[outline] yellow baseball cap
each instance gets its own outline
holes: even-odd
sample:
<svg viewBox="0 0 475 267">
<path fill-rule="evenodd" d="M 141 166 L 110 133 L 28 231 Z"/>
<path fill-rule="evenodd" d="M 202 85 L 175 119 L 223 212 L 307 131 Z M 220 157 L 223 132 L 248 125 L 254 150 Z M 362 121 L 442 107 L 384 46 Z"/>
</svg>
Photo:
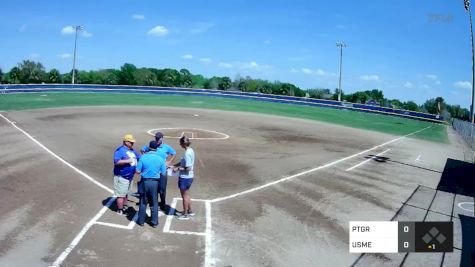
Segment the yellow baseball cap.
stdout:
<svg viewBox="0 0 475 267">
<path fill-rule="evenodd" d="M 135 143 L 136 141 L 133 136 L 132 134 L 126 134 L 123 139 L 123 141 L 125 141 Z"/>
</svg>

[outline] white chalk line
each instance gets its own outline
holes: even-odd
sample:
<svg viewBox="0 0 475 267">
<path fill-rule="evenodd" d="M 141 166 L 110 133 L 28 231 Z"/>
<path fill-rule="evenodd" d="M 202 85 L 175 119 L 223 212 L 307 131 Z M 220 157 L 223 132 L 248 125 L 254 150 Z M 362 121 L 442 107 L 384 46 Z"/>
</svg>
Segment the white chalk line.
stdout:
<svg viewBox="0 0 475 267">
<path fill-rule="evenodd" d="M 313 172 L 336 164 L 346 160 L 368 152 L 372 150 L 400 140 L 408 136 L 418 133 L 432 127 L 428 125 L 428 127 L 389 141 L 369 149 L 350 156 L 323 165 L 291 176 L 285 177 L 281 179 L 258 187 L 243 191 L 239 193 L 211 200 L 193 199 L 193 201 L 200 201 L 205 202 L 206 210 L 206 229 L 205 233 L 196 232 L 178 231 L 170 230 L 171 222 L 174 215 L 169 215 L 168 213 L 163 232 L 169 233 L 195 235 L 205 236 L 205 266 L 215 266 L 215 262 L 212 258 L 212 232 L 211 209 L 211 203 L 225 200 L 265 188 L 278 183 L 285 181 Z M 82 238 L 93 224 L 98 224 L 107 225 L 111 226 L 112 224 L 101 222 L 97 223 L 97 219 L 103 215 L 112 202 L 113 197 L 104 208 L 87 224 L 55 262 L 52 266 L 59 266 Z M 102 188 L 112 193 L 112 190 L 106 187 L 78 169 L 73 166 L 63 159 L 55 154 L 39 142 L 26 132 L 18 127 L 16 125 L 1 114 L 0 115 L 12 125 L 59 160 L 67 165 Z M 230 136 L 218 132 L 194 128 L 193 129 L 211 132 L 224 135 L 227 137 L 221 139 L 226 139 Z M 174 198 L 171 207 L 174 209 L 179 198 Z M 135 220 L 132 221 L 127 228 L 135 225 Z M 150 131 L 159 130 L 161 129 L 153 129 L 146 132 L 151 135 L 153 135 Z M 211 139 L 209 138 L 201 138 L 204 139 Z"/>
<path fill-rule="evenodd" d="M 368 159 L 353 166 L 345 170 L 347 171 L 347 172 L 352 170 L 358 167 L 363 165 L 368 162 L 375 159 L 379 156 L 382 155 L 391 150 L 392 149 L 388 149 Z"/>
<path fill-rule="evenodd" d="M 475 206 L 474 202 L 460 202 L 459 204 L 458 202 L 458 207 L 463 210 L 471 212 L 474 212 L 475 211 L 474 208 L 475 210 L 474 204 Z M 466 205 L 471 205 L 472 207 L 472 209 L 468 209 L 464 207 L 463 206 Z"/>
<path fill-rule="evenodd" d="M 184 231 L 170 230 L 166 233 L 174 234 L 191 235 L 204 236 L 207 234 L 204 232 L 200 232 Z"/>
<path fill-rule="evenodd" d="M 53 152 L 33 137 L 28 133 L 16 125 L 16 123 L 11 121 L 2 114 L 0 114 L 1 117 L 3 118 L 14 127 L 21 132 L 38 145 L 51 155 L 81 175 L 101 188 L 105 190 L 111 194 L 113 194 L 113 190 L 104 185 L 93 178 L 84 172 L 80 170 Z"/>
<path fill-rule="evenodd" d="M 17 126 L 15 122 L 11 121 L 2 114 L 0 116 L 13 126 L 15 128 L 26 136 L 31 140 L 42 148 L 51 155 L 67 166 L 93 183 L 113 195 L 113 190 L 104 185 L 93 178 L 84 172 L 80 170 L 65 160 L 45 146 L 24 130 Z M 62 252 L 51 266 L 60 266 L 69 254 L 85 235 L 92 225 L 96 224 L 97 220 L 104 214 L 116 198 L 113 196 L 103 208 L 86 224 L 76 236 L 67 248 Z M 127 227 L 127 229 L 132 229 L 135 224 L 134 219 Z"/>
<path fill-rule="evenodd" d="M 217 198 L 210 200 L 212 203 L 222 201 L 253 192 L 259 190 L 263 189 L 276 184 L 293 179 L 294 178 L 298 177 L 320 170 L 334 165 L 347 160 L 369 152 L 373 150 L 387 145 L 398 141 L 408 136 L 416 134 L 429 128 L 432 126 L 427 127 L 422 129 L 414 132 L 394 139 L 368 149 L 349 156 L 344 158 L 339 159 L 335 161 L 327 163 L 318 167 L 301 172 L 294 175 L 288 176 L 272 182 L 253 188 L 234 194 L 228 196 Z"/>
<path fill-rule="evenodd" d="M 221 136 L 223 137 L 206 137 L 198 138 L 200 137 L 192 138 L 190 139 L 199 140 L 224 140 L 230 138 L 230 136 L 226 134 L 220 132 L 209 130 L 202 129 L 196 128 L 178 127 L 174 127 L 172 128 L 161 128 L 151 129 L 147 131 L 148 134 L 152 136 L 156 136 L 151 132 L 163 130 L 175 130 L 188 129 L 202 131 L 217 134 Z M 181 138 L 181 136 L 164 136 L 167 138 L 173 138 L 178 139 L 176 138 Z"/>
<path fill-rule="evenodd" d="M 205 202 L 206 212 L 206 218 L 205 239 L 205 261 L 204 266 L 208 267 L 213 266 L 215 266 L 216 263 L 212 257 L 212 225 L 211 208 L 211 204 L 210 200 Z"/>
<path fill-rule="evenodd" d="M 170 232 L 170 228 L 172 220 L 175 215 L 174 214 L 175 208 L 177 204 L 177 202 L 179 198 L 173 198 L 165 223 L 163 230 L 164 233 L 168 233 Z"/>
<path fill-rule="evenodd" d="M 421 157 L 421 155 L 417 155 L 419 156 L 415 159 L 415 162 L 419 161 L 419 160 Z"/>
<path fill-rule="evenodd" d="M 128 229 L 128 230 L 130 229 L 129 226 L 111 223 L 96 221 L 98 222 L 95 222 L 96 225 L 100 225 L 105 226 L 116 228 L 124 229 Z"/>
<path fill-rule="evenodd" d="M 60 255 L 51 266 L 52 267 L 59 267 L 69 254 L 76 246 L 84 236 L 86 234 L 90 227 L 92 227 L 103 214 L 108 210 L 110 206 L 116 199 L 115 197 L 111 197 L 105 206 L 86 224 L 71 242 L 68 246 Z"/>
</svg>

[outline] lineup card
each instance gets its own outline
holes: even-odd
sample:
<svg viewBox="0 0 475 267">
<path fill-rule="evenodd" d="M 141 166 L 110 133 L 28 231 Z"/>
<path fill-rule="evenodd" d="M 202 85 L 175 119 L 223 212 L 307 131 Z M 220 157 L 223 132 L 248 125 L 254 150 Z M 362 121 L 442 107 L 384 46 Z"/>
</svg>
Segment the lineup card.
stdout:
<svg viewBox="0 0 475 267">
<path fill-rule="evenodd" d="M 349 224 L 349 249 L 350 253 L 388 253 L 411 252 L 453 252 L 453 222 L 415 222 L 381 221 L 351 221 Z"/>
</svg>

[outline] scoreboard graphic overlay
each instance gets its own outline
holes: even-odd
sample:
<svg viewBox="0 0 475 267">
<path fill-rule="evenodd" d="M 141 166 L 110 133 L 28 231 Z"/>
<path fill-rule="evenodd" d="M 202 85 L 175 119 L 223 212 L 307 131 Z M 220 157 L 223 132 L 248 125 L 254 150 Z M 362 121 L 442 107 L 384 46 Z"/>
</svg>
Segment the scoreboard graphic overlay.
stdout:
<svg viewBox="0 0 475 267">
<path fill-rule="evenodd" d="M 349 224 L 349 249 L 350 253 L 389 253 L 412 252 L 453 252 L 453 222 L 433 222 L 375 221 L 351 221 Z"/>
</svg>

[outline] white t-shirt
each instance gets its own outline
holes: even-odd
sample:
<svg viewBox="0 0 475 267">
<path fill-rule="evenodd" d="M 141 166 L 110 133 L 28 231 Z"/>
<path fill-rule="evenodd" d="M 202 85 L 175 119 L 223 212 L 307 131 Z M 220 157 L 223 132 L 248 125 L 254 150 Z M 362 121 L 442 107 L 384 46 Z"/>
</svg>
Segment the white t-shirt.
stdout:
<svg viewBox="0 0 475 267">
<path fill-rule="evenodd" d="M 194 166 L 195 156 L 194 152 L 192 148 L 188 147 L 186 150 L 184 155 L 180 162 L 180 166 L 183 167 L 189 167 L 190 169 L 190 171 L 180 171 L 179 176 L 181 178 L 193 178 L 194 176 Z"/>
</svg>

